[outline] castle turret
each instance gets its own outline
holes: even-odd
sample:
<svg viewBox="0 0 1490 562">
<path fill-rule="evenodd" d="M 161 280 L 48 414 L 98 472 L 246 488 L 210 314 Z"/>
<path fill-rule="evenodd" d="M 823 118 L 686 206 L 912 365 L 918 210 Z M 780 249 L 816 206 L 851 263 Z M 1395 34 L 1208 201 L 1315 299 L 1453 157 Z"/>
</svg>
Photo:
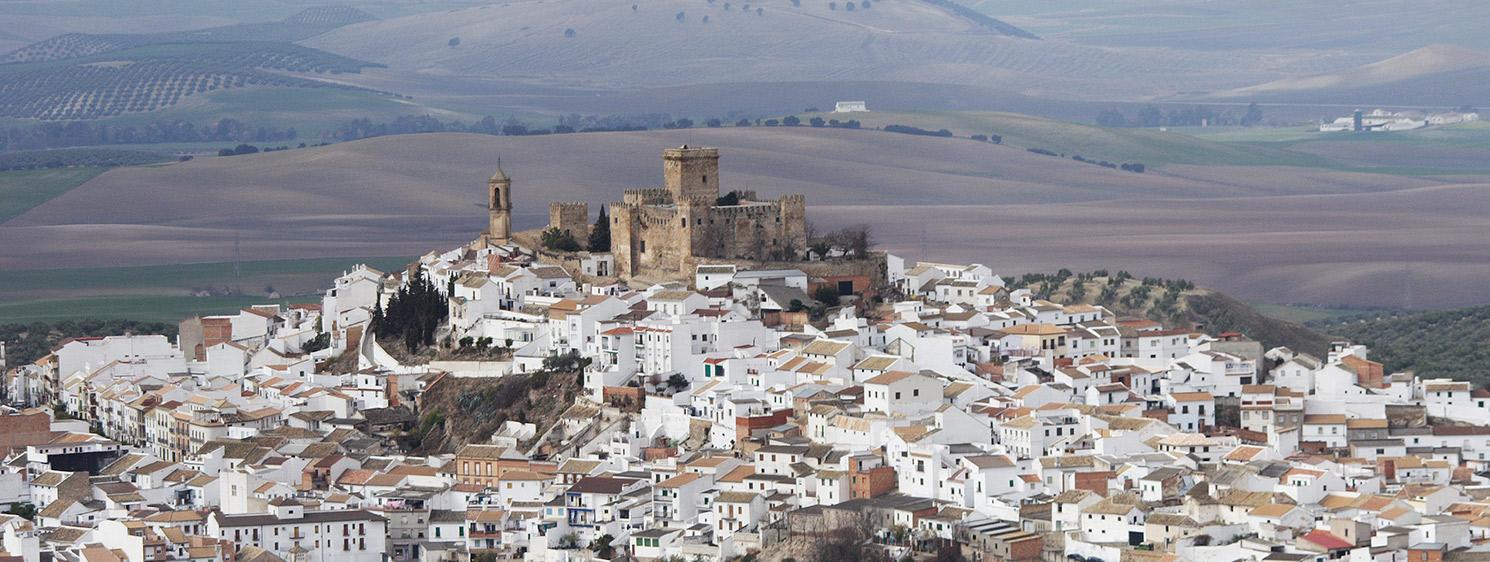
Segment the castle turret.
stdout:
<svg viewBox="0 0 1490 562">
<path fill-rule="evenodd" d="M 589 230 L 588 217 L 588 204 L 584 202 L 550 202 L 549 227 L 558 229 L 570 235 L 583 246 L 586 242 Z"/>
<path fill-rule="evenodd" d="M 710 205 L 719 197 L 718 169 L 719 153 L 717 148 L 694 148 L 684 145 L 678 148 L 666 149 L 663 154 L 664 164 L 664 186 L 676 203 L 684 200 L 703 201 Z"/>
<path fill-rule="evenodd" d="M 489 224 L 485 237 L 488 243 L 496 245 L 508 244 L 511 240 L 511 181 L 498 164 L 497 170 L 488 181 L 488 196 Z"/>
</svg>

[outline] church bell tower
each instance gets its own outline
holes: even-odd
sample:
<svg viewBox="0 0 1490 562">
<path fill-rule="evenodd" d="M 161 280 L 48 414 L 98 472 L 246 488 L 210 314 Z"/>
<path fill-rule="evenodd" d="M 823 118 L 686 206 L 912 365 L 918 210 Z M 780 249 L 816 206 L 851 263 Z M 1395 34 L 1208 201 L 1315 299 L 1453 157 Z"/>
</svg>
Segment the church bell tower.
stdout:
<svg viewBox="0 0 1490 562">
<path fill-rule="evenodd" d="M 511 242 L 511 224 L 510 220 L 511 204 L 511 181 L 501 168 L 499 163 L 496 171 L 488 182 L 488 197 L 489 225 L 485 235 L 488 244 L 495 245 L 503 245 Z"/>
</svg>

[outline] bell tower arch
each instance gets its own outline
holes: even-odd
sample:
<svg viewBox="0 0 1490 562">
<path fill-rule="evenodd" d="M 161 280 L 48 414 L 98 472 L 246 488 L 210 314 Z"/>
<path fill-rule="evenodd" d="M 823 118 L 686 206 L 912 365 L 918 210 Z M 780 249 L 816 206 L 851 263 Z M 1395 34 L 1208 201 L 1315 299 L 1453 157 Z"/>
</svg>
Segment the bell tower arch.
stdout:
<svg viewBox="0 0 1490 562">
<path fill-rule="evenodd" d="M 488 228 L 485 234 L 488 242 L 497 245 L 508 244 L 511 240 L 511 180 L 502 169 L 499 164 L 494 174 L 488 181 L 488 200 L 489 222 Z"/>
</svg>

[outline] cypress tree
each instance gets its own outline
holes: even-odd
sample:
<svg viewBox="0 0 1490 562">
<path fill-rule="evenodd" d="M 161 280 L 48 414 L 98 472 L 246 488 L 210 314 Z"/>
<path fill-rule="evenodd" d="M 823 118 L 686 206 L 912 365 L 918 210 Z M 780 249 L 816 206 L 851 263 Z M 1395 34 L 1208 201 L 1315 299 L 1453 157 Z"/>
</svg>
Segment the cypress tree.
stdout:
<svg viewBox="0 0 1490 562">
<path fill-rule="evenodd" d="M 592 252 L 609 252 L 611 244 L 610 222 L 608 217 L 607 208 L 602 206 L 593 228 L 591 230 L 588 241 L 588 249 Z"/>
</svg>

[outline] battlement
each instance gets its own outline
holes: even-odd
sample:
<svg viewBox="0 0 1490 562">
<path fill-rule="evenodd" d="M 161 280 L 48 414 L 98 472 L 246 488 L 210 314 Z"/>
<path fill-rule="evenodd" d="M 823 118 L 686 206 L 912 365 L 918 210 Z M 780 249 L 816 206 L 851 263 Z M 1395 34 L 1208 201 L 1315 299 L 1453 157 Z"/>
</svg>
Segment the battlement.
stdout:
<svg viewBox="0 0 1490 562">
<path fill-rule="evenodd" d="M 719 158 L 719 148 L 705 147 L 690 147 L 686 144 L 676 148 L 670 148 L 664 149 L 663 155 L 664 159 L 701 158 Z"/>
<path fill-rule="evenodd" d="M 694 201 L 716 199 L 719 195 L 719 152 L 717 148 L 695 148 L 684 145 L 678 148 L 666 149 L 663 154 L 664 166 L 664 186 L 676 200 L 688 199 Z"/>
<path fill-rule="evenodd" d="M 663 188 L 632 188 L 623 191 L 623 203 L 629 205 L 659 205 L 672 203 L 672 197 L 669 191 Z"/>
<path fill-rule="evenodd" d="M 550 202 L 550 210 L 552 211 L 556 209 L 565 210 L 583 209 L 587 211 L 589 203 L 581 201 Z"/>
<path fill-rule="evenodd" d="M 748 217 L 765 217 L 777 215 L 781 207 L 775 203 L 755 203 L 735 206 L 713 206 L 708 213 L 712 217 L 727 218 Z"/>
<path fill-rule="evenodd" d="M 611 251 L 619 274 L 625 276 L 668 274 L 687 274 L 699 259 L 769 260 L 793 260 L 806 252 L 805 197 L 799 194 L 783 196 L 779 199 L 760 199 L 754 191 L 741 190 L 735 205 L 719 205 L 719 149 L 682 146 L 664 150 L 664 183 L 662 188 L 636 188 L 624 190 L 622 201 L 610 206 Z"/>
</svg>

